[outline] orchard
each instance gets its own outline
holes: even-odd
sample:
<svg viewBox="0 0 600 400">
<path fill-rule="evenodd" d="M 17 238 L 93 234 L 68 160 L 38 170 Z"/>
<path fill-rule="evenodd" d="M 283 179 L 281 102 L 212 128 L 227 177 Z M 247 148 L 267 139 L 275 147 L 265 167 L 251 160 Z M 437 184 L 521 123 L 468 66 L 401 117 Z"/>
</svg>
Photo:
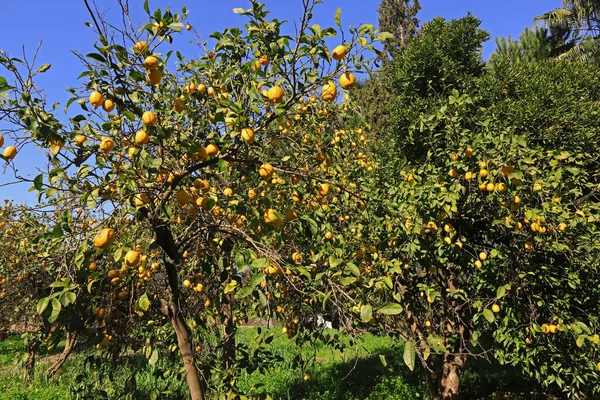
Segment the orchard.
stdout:
<svg viewBox="0 0 600 400">
<path fill-rule="evenodd" d="M 415 380 L 394 392 L 367 398 L 408 398 L 453 399 L 484 394 L 460 382 L 470 379 L 470 366 L 483 361 L 492 372 L 512 371 L 529 389 L 521 395 L 594 399 L 600 387 L 599 292 L 600 242 L 598 192 L 599 66 L 593 61 L 575 61 L 562 57 L 524 61 L 500 47 L 487 64 L 479 51 L 489 36 L 472 15 L 453 21 L 435 18 L 398 43 L 394 35 L 369 24 L 346 28 L 339 8 L 329 28 L 312 21 L 321 0 L 301 0 L 303 11 L 293 23 L 272 19 L 264 4 L 251 0 L 248 8 L 232 9 L 240 26 L 217 32 L 201 42 L 189 10 L 151 9 L 147 0 L 142 7 L 146 20 L 136 25 L 127 2 L 116 2 L 124 19 L 111 20 L 86 4 L 97 41 L 75 52 L 83 68 L 67 90 L 71 97 L 59 108 L 36 84 L 51 67 L 0 52 L 0 119 L 8 128 L 0 135 L 1 159 L 5 173 L 30 186 L 38 204 L 4 203 L 0 210 L 0 335 L 22 334 L 24 382 L 36 382 L 35 362 L 57 353 L 43 373 L 45 382 L 58 381 L 70 368 L 77 371 L 68 393 L 75 398 L 263 399 L 280 397 L 255 382 L 275 381 L 278 370 L 298 370 L 299 397 L 313 398 L 321 348 L 346 354 L 373 337 L 400 351 L 397 358 L 374 349 L 380 370 Z M 48 158 L 34 178 L 20 175 L 17 166 L 25 149 L 41 148 Z M 276 342 L 298 355 L 288 365 Z M 492 389 L 507 396 L 511 389 L 500 382 Z M 191 41 L 195 56 L 187 57 L 183 44 Z M 373 97 L 380 106 L 373 114 Z M 387 123 L 376 122 L 384 112 Z"/>
</svg>

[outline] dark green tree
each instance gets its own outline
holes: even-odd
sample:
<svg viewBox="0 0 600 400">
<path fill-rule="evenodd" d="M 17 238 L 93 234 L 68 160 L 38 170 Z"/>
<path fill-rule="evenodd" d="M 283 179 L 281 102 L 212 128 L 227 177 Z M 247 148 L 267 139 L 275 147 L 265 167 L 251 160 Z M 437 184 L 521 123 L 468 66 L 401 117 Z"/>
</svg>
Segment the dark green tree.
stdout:
<svg viewBox="0 0 600 400">
<path fill-rule="evenodd" d="M 381 31 L 393 33 L 395 38 L 387 41 L 384 50 L 384 55 L 394 58 L 407 44 L 409 40 L 415 36 L 419 23 L 417 15 L 421 8 L 419 0 L 382 0 L 378 10 L 379 16 L 379 26 Z"/>
</svg>

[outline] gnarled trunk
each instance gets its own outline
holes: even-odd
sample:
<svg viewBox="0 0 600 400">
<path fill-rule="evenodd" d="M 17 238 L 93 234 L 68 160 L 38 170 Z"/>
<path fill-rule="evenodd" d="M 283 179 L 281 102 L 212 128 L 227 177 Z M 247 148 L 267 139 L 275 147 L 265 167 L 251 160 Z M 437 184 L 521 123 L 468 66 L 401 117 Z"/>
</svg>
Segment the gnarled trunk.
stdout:
<svg viewBox="0 0 600 400">
<path fill-rule="evenodd" d="M 427 362 L 426 369 L 427 378 L 431 400 L 452 400 L 458 398 L 460 387 L 460 377 L 465 365 L 466 360 L 465 356 L 446 353 L 443 357 L 441 364 L 433 361 Z"/>
<path fill-rule="evenodd" d="M 79 335 L 68 331 L 66 333 L 65 346 L 63 351 L 55 363 L 46 370 L 46 376 L 49 377 L 53 376 L 61 367 L 68 358 L 77 345 L 79 341 Z"/>
</svg>

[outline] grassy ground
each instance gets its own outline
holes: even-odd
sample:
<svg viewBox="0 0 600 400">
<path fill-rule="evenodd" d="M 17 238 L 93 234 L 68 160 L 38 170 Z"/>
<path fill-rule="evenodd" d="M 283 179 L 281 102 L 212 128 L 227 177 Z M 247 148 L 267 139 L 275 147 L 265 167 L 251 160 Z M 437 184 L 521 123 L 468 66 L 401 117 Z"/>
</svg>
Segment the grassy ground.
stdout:
<svg viewBox="0 0 600 400">
<path fill-rule="evenodd" d="M 244 392 L 258 395 L 268 393 L 273 399 L 350 400 L 381 400 L 426 399 L 426 389 L 421 371 L 410 372 L 403 364 L 401 346 L 396 345 L 388 339 L 364 334 L 357 344 L 342 351 L 321 343 L 313 347 L 306 346 L 299 350 L 277 329 L 270 349 L 284 360 L 273 365 L 263 374 L 257 373 L 242 376 L 238 384 Z M 58 376 L 47 381 L 42 374 L 51 362 L 52 355 L 42 355 L 37 363 L 35 382 L 31 385 L 23 386 L 19 359 L 23 353 L 23 343 L 20 338 L 13 336 L 0 343 L 0 400 L 57 400 L 77 398 L 73 391 L 80 379 L 94 380 L 96 372 L 93 367 L 85 363 L 85 354 L 78 353 L 69 359 Z M 501 399 L 507 391 L 526 393 L 508 395 L 512 399 L 528 399 L 533 397 L 527 392 L 528 384 L 511 371 L 500 370 L 487 364 L 474 364 L 464 373 L 462 389 L 465 399 Z M 174 400 L 181 398 L 179 389 L 185 385 L 175 376 L 165 376 L 159 362 L 155 367 L 149 367 L 145 359 L 133 357 L 114 372 L 114 377 L 100 385 L 110 399 L 119 398 L 116 394 L 125 384 L 122 377 L 128 375 L 123 370 L 134 364 L 145 366 L 135 380 L 139 391 L 131 398 L 140 399 L 150 399 L 153 391 L 157 393 L 156 398 Z M 317 355 L 309 365 L 294 366 L 293 361 L 301 351 L 304 356 Z M 256 334 L 256 328 L 244 328 L 239 332 L 241 341 L 251 342 Z M 86 398 L 100 398 L 88 393 Z M 310 380 L 303 379 L 307 373 L 311 375 Z"/>
</svg>

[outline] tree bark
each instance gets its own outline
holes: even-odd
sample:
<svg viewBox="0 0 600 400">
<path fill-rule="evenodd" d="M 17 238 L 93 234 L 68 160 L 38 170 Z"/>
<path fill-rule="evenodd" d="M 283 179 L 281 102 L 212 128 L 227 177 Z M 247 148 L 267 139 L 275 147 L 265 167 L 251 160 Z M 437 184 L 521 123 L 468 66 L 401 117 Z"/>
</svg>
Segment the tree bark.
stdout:
<svg viewBox="0 0 600 400">
<path fill-rule="evenodd" d="M 222 315 L 224 316 L 222 325 L 223 345 L 224 358 L 223 363 L 224 368 L 227 369 L 231 368 L 235 365 L 236 359 L 236 347 L 234 327 L 232 297 L 228 294 L 224 294 L 221 306 Z"/>
<path fill-rule="evenodd" d="M 466 361 L 466 357 L 461 355 L 457 355 L 449 353 L 444 353 L 442 363 L 428 362 L 426 366 L 426 372 L 430 395 L 430 400 L 453 400 L 458 398 L 460 387 L 460 377 Z"/>
<path fill-rule="evenodd" d="M 27 347 L 28 347 L 28 357 L 25 366 L 25 383 L 30 383 L 33 381 L 35 373 L 36 354 L 39 347 L 39 340 L 32 340 Z"/>
<path fill-rule="evenodd" d="M 79 337 L 77 333 L 72 333 L 67 330 L 66 337 L 65 346 L 63 352 L 53 365 L 49 367 L 46 371 L 46 376 L 49 377 L 53 376 L 62 366 L 77 345 L 79 341 Z"/>
<path fill-rule="evenodd" d="M 181 299 L 178 280 L 178 274 L 176 263 L 180 259 L 177 247 L 169 227 L 160 222 L 154 225 L 154 229 L 156 236 L 156 240 L 165 253 L 163 258 L 164 262 L 171 294 L 171 298 L 168 307 L 168 311 L 171 323 L 175 331 L 179 348 L 182 356 L 186 378 L 192 400 L 205 400 L 204 388 L 201 381 L 199 372 L 194 360 L 193 352 L 192 333 L 183 316 L 181 309 Z"/>
</svg>

